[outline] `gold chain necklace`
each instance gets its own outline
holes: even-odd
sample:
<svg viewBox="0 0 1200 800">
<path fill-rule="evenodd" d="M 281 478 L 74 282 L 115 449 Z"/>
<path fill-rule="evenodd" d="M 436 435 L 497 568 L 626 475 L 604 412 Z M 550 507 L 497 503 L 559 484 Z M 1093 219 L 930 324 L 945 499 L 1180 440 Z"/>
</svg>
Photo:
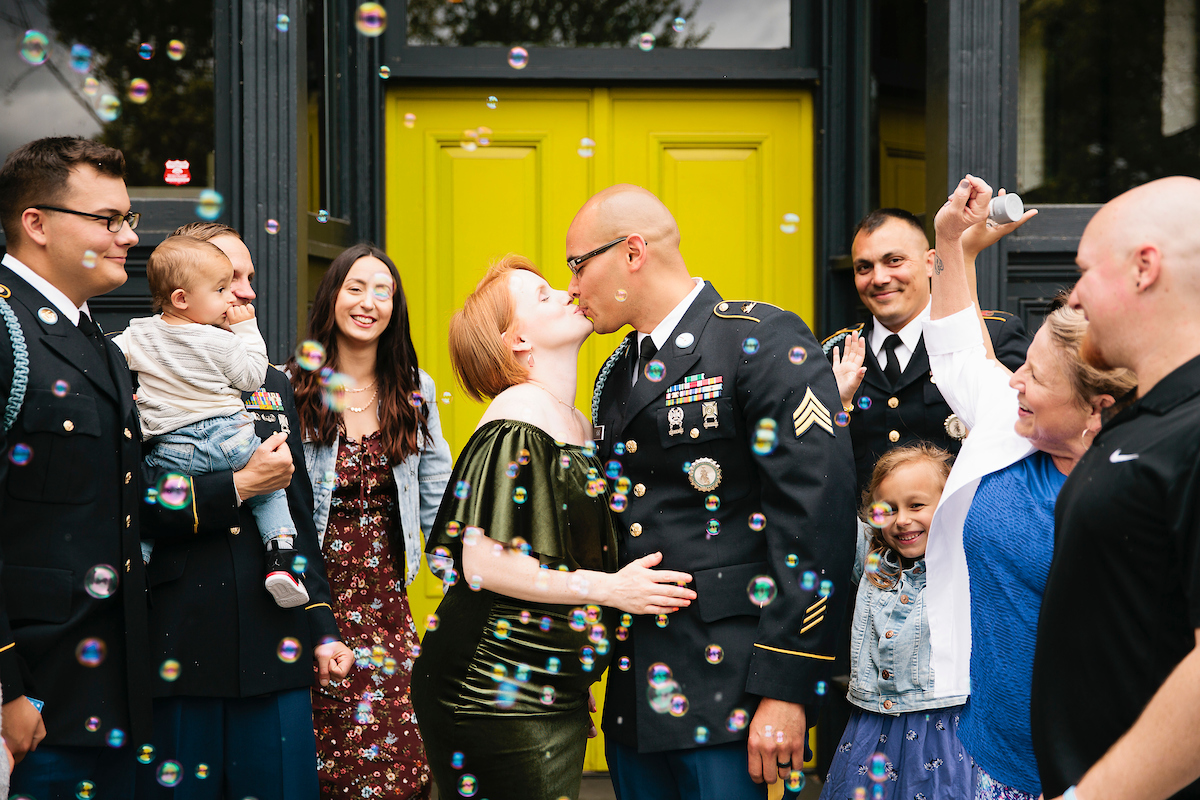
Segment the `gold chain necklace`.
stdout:
<svg viewBox="0 0 1200 800">
<path fill-rule="evenodd" d="M 344 389 L 348 393 L 360 393 L 373 386 L 374 386 L 377 381 L 377 378 L 370 383 L 360 388 L 352 389 Z"/>
<path fill-rule="evenodd" d="M 348 405 L 346 406 L 346 410 L 357 413 L 361 413 L 369 408 L 371 403 L 375 398 L 377 394 L 377 389 L 368 399 L 362 407 L 355 407 Z"/>
<path fill-rule="evenodd" d="M 534 380 L 528 380 L 528 382 L 547 393 L 560 404 L 574 412 L 578 410 L 574 406 L 560 399 L 551 391 Z"/>
</svg>

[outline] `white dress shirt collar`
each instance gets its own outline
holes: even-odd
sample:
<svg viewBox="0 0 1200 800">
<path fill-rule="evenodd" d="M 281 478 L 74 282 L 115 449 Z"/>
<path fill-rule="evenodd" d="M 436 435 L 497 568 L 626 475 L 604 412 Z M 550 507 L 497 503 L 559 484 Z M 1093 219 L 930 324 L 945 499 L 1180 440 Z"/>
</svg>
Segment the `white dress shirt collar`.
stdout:
<svg viewBox="0 0 1200 800">
<path fill-rule="evenodd" d="M 91 315 L 86 302 L 81 307 L 76 307 L 66 295 L 44 278 L 10 254 L 6 253 L 0 262 L 25 281 L 61 312 L 73 325 L 78 326 L 81 312 Z"/>
<path fill-rule="evenodd" d="M 669 314 L 664 317 L 651 333 L 647 334 L 639 332 L 637 339 L 637 348 L 634 353 L 640 353 L 641 344 L 647 336 L 651 337 L 657 349 L 661 350 L 706 283 L 702 278 L 692 277 L 695 286 L 691 292 L 683 298 Z"/>
<path fill-rule="evenodd" d="M 901 341 L 895 350 L 900 371 L 904 371 L 921 338 L 922 332 L 922 321 L 929 319 L 931 310 L 931 301 L 919 314 L 897 333 Z M 873 325 L 868 343 L 877 360 L 880 361 L 885 339 L 893 333 L 880 322 L 877 318 L 873 318 Z M 880 367 L 887 366 L 881 362 Z"/>
</svg>

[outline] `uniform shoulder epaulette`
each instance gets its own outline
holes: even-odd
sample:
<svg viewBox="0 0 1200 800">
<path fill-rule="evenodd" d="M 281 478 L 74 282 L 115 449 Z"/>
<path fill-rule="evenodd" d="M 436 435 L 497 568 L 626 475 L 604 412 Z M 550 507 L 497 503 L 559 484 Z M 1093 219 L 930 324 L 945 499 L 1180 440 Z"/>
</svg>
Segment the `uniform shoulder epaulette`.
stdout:
<svg viewBox="0 0 1200 800">
<path fill-rule="evenodd" d="M 779 307 L 771 304 L 759 301 L 743 301 L 723 300 L 714 306 L 713 315 L 725 319 L 745 319 L 761 323 L 761 315 L 772 310 L 778 312 L 784 310 Z M 756 310 L 760 316 L 752 315 Z"/>
<path fill-rule="evenodd" d="M 842 341 L 856 331 L 862 333 L 865 323 L 859 323 L 859 324 L 841 329 L 828 337 L 822 341 L 822 350 L 826 355 L 835 346 L 839 345 Z"/>
<path fill-rule="evenodd" d="M 1002 321 L 1007 321 L 1016 317 L 1009 312 L 998 310 L 981 310 L 981 315 L 985 320 Z"/>
</svg>

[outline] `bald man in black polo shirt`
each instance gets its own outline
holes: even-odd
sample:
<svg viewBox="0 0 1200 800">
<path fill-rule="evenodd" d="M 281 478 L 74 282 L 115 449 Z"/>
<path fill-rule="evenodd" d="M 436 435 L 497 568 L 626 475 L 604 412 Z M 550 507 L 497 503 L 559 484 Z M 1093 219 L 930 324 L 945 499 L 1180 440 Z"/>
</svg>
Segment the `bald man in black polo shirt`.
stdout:
<svg viewBox="0 0 1200 800">
<path fill-rule="evenodd" d="M 1057 500 L 1055 553 L 1040 616 L 1031 705 L 1034 744 L 1045 796 L 1077 800 L 1200 798 L 1200 575 L 1200 313 L 1200 179 L 1173 176 L 1135 188 L 1105 205 L 1087 225 L 1076 258 L 1082 273 L 1070 301 L 1090 318 L 1083 354 L 1096 366 L 1127 367 L 1138 374 L 1137 400 L 1104 426 L 1068 479 Z"/>
</svg>

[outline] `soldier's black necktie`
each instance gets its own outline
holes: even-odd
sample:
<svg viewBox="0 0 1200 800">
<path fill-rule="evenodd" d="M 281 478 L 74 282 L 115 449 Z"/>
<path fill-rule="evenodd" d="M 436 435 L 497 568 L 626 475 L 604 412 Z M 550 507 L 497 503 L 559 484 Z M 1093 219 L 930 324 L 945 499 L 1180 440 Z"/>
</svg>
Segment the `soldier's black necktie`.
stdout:
<svg viewBox="0 0 1200 800">
<path fill-rule="evenodd" d="M 107 369 L 108 365 L 108 361 L 103 340 L 103 336 L 97 324 L 92 320 L 88 314 L 81 312 L 78 328 L 81 332 L 85 334 L 96 349 Z"/>
<path fill-rule="evenodd" d="M 901 372 L 895 350 L 901 343 L 900 337 L 896 334 L 891 334 L 884 340 L 883 349 L 886 355 L 887 361 L 883 371 L 892 388 L 896 388 L 899 382 Z"/>
<path fill-rule="evenodd" d="M 646 336 L 641 343 L 639 350 L 639 357 L 637 365 L 637 370 L 633 378 L 634 385 L 642 377 L 647 366 L 655 357 L 658 350 L 653 341 L 652 336 Z"/>
</svg>

